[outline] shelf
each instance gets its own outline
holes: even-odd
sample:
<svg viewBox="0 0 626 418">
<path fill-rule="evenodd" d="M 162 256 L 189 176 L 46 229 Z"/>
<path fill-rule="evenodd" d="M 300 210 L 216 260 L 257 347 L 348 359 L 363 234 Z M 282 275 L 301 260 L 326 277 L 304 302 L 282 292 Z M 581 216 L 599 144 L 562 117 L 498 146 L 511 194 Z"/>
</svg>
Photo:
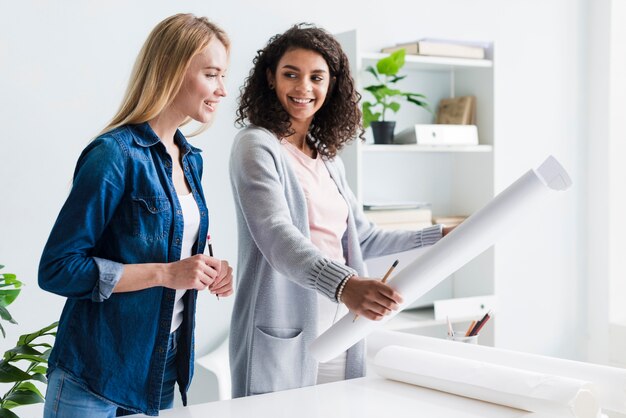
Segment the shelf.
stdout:
<svg viewBox="0 0 626 418">
<path fill-rule="evenodd" d="M 384 144 L 366 144 L 361 147 L 363 152 L 423 152 L 427 152 L 431 153 L 436 152 L 454 152 L 485 153 L 493 151 L 493 146 L 489 145 L 481 145 L 451 146 L 441 145 L 437 146 L 408 144 L 392 144 L 388 145 Z"/>
<path fill-rule="evenodd" d="M 416 55 L 406 55 L 405 60 L 405 69 L 438 70 L 448 70 L 454 68 L 493 68 L 493 63 L 491 60 L 483 59 L 476 59 L 445 57 L 424 56 Z M 374 64 L 380 59 L 390 55 L 382 53 L 365 53 L 360 56 L 364 63 L 370 64 Z"/>
<path fill-rule="evenodd" d="M 434 326 L 447 325 L 446 320 L 434 320 L 434 308 L 421 308 L 419 309 L 415 309 L 405 310 L 401 312 L 384 325 L 385 328 L 389 330 L 400 331 Z M 454 323 L 469 322 L 476 319 L 475 314 L 474 316 L 464 317 L 450 318 L 451 322 Z"/>
</svg>

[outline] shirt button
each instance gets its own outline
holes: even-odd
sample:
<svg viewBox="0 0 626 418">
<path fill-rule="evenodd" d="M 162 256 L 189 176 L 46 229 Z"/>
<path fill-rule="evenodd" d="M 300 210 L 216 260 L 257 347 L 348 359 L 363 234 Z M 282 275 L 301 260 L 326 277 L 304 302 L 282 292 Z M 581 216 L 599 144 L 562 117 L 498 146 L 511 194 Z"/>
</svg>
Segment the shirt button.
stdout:
<svg viewBox="0 0 626 418">
<path fill-rule="evenodd" d="M 160 353 L 164 353 L 165 350 L 163 350 L 165 349 L 161 346 L 158 347 L 158 352 Z"/>
<path fill-rule="evenodd" d="M 205 216 L 205 212 L 201 212 L 201 216 L 204 217 Z"/>
<path fill-rule="evenodd" d="M 186 164 L 184 168 L 186 170 L 184 171 L 189 171 L 188 165 L 187 167 Z"/>
<path fill-rule="evenodd" d="M 176 243 L 180 243 L 181 239 L 180 241 L 180 238 L 176 238 Z"/>
<path fill-rule="evenodd" d="M 180 214 L 178 215 L 182 214 L 182 211 L 181 210 L 177 210 L 177 214 Z"/>
</svg>

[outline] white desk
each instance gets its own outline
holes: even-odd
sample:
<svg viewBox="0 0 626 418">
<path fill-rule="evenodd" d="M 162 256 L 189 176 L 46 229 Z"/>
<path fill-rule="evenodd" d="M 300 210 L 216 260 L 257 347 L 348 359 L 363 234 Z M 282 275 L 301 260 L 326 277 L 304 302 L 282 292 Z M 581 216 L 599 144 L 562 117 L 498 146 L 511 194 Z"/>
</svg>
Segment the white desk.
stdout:
<svg viewBox="0 0 626 418">
<path fill-rule="evenodd" d="M 399 418 L 403 417 L 452 418 L 550 418 L 551 416 L 523 411 L 384 379 L 378 376 L 373 376 L 328 384 L 225 401 L 219 401 L 162 411 L 160 416 L 164 418 L 280 418 Z M 144 415 L 135 415 L 135 417 L 147 417 Z"/>
</svg>

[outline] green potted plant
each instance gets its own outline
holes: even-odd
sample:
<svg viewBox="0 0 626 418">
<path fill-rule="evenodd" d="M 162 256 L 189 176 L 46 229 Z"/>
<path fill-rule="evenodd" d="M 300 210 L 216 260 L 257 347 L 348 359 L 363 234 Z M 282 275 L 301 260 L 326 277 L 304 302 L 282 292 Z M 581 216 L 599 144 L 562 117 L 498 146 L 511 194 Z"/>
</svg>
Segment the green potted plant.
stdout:
<svg viewBox="0 0 626 418">
<path fill-rule="evenodd" d="M 374 97 L 375 101 L 364 101 L 362 105 L 364 128 L 371 126 L 374 136 L 374 142 L 378 144 L 389 144 L 393 142 L 393 134 L 395 127 L 395 121 L 386 120 L 386 112 L 390 110 L 395 113 L 401 108 L 399 100 L 404 100 L 430 111 L 425 95 L 416 93 L 404 92 L 395 88 L 395 84 L 406 77 L 406 75 L 398 75 L 398 71 L 404 66 L 406 52 L 403 48 L 377 61 L 376 68 L 369 66 L 365 70 L 374 76 L 378 83 L 364 88 Z"/>
<path fill-rule="evenodd" d="M 46 374 L 48 357 L 52 348 L 51 341 L 56 334 L 54 330 L 58 323 L 56 322 L 34 333 L 22 335 L 14 348 L 7 350 L 0 361 L 0 383 L 10 383 L 10 388 L 5 394 L 0 396 L 0 418 L 20 418 L 11 410 L 15 407 L 44 402 L 44 396 L 33 382 L 47 384 Z M 13 273 L 0 273 L 0 319 L 13 324 L 17 324 L 6 307 L 12 303 L 20 293 L 22 284 Z M 0 323 L 0 332 L 6 337 L 4 329 Z M 0 265 L 0 270 L 5 266 Z"/>
</svg>

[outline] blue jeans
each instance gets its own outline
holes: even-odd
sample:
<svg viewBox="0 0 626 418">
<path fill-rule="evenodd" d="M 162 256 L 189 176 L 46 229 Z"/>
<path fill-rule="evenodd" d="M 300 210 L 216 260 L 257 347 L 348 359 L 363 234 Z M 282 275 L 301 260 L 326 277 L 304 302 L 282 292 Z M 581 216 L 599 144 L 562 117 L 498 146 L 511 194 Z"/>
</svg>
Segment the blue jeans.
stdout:
<svg viewBox="0 0 626 418">
<path fill-rule="evenodd" d="M 110 418 L 134 413 L 117 406 L 90 391 L 62 369 L 57 368 L 50 374 L 46 393 L 44 411 L 44 418 Z M 179 330 L 169 335 L 168 351 L 161 393 L 160 409 L 169 409 L 173 407 L 174 399 L 174 391 L 177 378 L 176 358 Z"/>
</svg>

